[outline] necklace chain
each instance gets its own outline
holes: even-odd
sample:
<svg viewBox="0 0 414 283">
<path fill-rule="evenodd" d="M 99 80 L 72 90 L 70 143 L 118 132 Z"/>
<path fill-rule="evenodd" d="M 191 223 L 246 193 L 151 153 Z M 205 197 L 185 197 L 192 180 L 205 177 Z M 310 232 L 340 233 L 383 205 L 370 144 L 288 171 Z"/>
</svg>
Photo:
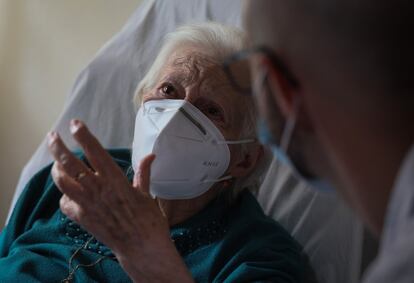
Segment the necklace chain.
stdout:
<svg viewBox="0 0 414 283">
<path fill-rule="evenodd" d="M 95 261 L 87 264 L 80 263 L 73 267 L 73 262 L 74 260 L 81 250 L 86 249 L 90 243 L 94 238 L 92 235 L 84 244 L 76 249 L 69 259 L 68 264 L 68 275 L 65 279 L 61 280 L 61 283 L 70 283 L 74 282 L 74 277 L 75 273 L 78 269 L 82 267 L 87 268 L 92 267 L 96 265 L 102 261 L 106 259 L 114 259 L 117 257 L 113 256 L 106 256 L 104 255 L 99 258 Z"/>
</svg>

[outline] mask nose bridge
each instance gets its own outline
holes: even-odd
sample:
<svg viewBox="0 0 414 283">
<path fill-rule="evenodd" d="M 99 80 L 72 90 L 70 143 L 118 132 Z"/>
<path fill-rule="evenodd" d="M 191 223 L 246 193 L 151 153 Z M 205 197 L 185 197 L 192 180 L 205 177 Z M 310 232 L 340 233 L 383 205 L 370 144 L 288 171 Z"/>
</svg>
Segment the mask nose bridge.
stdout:
<svg viewBox="0 0 414 283">
<path fill-rule="evenodd" d="M 185 117 L 201 131 L 203 135 L 207 135 L 207 130 L 203 127 L 201 123 L 200 123 L 188 113 L 185 109 L 181 108 L 179 110 L 184 116 Z"/>
</svg>

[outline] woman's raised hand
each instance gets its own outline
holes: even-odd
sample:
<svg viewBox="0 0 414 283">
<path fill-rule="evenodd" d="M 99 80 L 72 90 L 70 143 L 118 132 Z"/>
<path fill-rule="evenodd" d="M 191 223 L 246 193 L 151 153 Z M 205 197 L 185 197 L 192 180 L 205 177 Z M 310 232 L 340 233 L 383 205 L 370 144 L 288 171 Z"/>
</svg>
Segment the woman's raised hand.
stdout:
<svg viewBox="0 0 414 283">
<path fill-rule="evenodd" d="M 134 281 L 145 282 L 162 282 L 166 281 L 187 282 L 192 282 L 190 275 L 169 236 L 169 225 L 156 202 L 149 194 L 150 167 L 155 155 L 149 155 L 143 159 L 134 178 L 133 185 L 129 181 L 121 169 L 82 122 L 72 119 L 70 127 L 71 133 L 84 152 L 90 167 L 70 152 L 57 133 L 51 132 L 48 136 L 48 145 L 55 162 L 52 168 L 52 176 L 55 183 L 63 195 L 60 201 L 60 207 L 63 213 L 86 229 L 90 233 L 112 250 L 125 270 Z"/>
</svg>

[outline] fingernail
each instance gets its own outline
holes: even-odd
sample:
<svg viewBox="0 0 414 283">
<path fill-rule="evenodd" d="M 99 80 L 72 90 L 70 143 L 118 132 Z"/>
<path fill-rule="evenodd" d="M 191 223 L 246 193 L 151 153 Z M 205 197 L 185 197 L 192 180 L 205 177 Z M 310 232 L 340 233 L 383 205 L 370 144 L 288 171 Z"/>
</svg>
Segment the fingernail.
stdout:
<svg viewBox="0 0 414 283">
<path fill-rule="evenodd" d="M 50 131 L 47 135 L 47 140 L 49 145 L 50 145 L 57 139 L 57 135 L 55 131 Z"/>
<path fill-rule="evenodd" d="M 78 131 L 81 125 L 81 122 L 78 120 L 77 119 L 73 119 L 72 121 L 71 119 L 70 125 L 70 129 L 71 133 L 74 133 Z"/>
<path fill-rule="evenodd" d="M 67 155 L 65 154 L 61 154 L 59 157 L 60 162 L 63 164 L 63 165 L 67 163 L 68 159 Z"/>
</svg>

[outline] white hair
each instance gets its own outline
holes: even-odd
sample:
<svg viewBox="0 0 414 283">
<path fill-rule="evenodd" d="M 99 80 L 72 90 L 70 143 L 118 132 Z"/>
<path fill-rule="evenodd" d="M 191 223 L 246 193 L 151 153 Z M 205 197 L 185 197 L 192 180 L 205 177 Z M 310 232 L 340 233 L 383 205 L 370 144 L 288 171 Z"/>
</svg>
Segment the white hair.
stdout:
<svg viewBox="0 0 414 283">
<path fill-rule="evenodd" d="M 139 83 L 135 93 L 134 101 L 136 108 L 140 105 L 142 100 L 142 96 L 156 86 L 162 71 L 174 51 L 183 46 L 190 46 L 200 48 L 204 54 L 219 64 L 230 55 L 246 47 L 246 37 L 243 31 L 238 28 L 213 22 L 200 23 L 185 25 L 166 35 L 163 45 L 154 62 L 144 77 Z M 246 100 L 240 136 L 241 139 L 255 137 L 256 115 L 255 107 L 253 107 L 252 97 L 241 97 L 240 99 Z M 253 180 L 252 175 L 257 175 L 256 171 L 249 177 L 236 180 L 233 184 L 232 196 L 233 196 L 245 188 L 257 185 L 255 180 Z M 248 152 L 249 144 L 241 146 L 241 154 L 245 154 Z M 263 171 L 263 166 L 258 166 L 257 169 Z"/>
<path fill-rule="evenodd" d="M 184 46 L 194 46 L 199 48 L 207 55 L 218 62 L 222 62 L 229 55 L 245 47 L 245 36 L 244 32 L 237 28 L 213 22 L 205 22 L 203 23 L 191 24 L 182 26 L 167 35 L 164 40 L 164 43 L 154 62 L 144 77 L 138 85 L 134 99 L 137 107 L 140 104 L 142 95 L 156 85 L 162 70 L 172 53 L 178 48 Z"/>
</svg>

